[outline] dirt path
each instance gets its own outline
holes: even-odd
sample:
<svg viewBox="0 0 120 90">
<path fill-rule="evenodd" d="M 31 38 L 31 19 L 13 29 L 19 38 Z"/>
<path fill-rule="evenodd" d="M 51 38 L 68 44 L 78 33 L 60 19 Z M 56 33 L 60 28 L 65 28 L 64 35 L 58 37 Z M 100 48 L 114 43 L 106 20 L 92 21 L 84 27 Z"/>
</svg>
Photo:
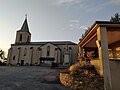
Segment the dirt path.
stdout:
<svg viewBox="0 0 120 90">
<path fill-rule="evenodd" d="M 0 66 L 0 90 L 71 90 L 70 88 L 64 87 L 64 86 L 60 84 L 59 80 L 58 76 L 59 78 L 59 71 L 61 70 L 57 69 L 52 69 L 49 67 L 41 67 L 35 66 L 19 67 L 4 67 Z"/>
</svg>

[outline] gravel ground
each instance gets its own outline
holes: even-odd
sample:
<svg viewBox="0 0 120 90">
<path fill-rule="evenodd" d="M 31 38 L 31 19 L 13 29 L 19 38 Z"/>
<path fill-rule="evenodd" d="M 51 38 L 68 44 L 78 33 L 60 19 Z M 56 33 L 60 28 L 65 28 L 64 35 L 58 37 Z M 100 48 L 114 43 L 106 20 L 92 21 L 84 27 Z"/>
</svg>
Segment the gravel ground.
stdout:
<svg viewBox="0 0 120 90">
<path fill-rule="evenodd" d="M 18 67 L 13 67 L 15 66 L 10 67 L 4 66 L 0 66 L 0 90 L 71 90 L 71 89 L 62 85 L 59 80 L 59 74 L 60 70 L 58 69 L 52 69 L 49 67 L 32 66 L 20 67 L 22 66 Z"/>
</svg>

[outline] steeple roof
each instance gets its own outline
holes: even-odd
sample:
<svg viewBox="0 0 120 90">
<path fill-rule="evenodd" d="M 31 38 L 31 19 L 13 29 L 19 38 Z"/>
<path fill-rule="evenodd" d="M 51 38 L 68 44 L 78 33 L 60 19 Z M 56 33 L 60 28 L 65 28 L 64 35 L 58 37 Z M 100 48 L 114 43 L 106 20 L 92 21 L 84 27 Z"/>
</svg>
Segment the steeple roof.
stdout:
<svg viewBox="0 0 120 90">
<path fill-rule="evenodd" d="M 27 18 L 25 18 L 25 20 L 20 30 L 23 31 L 25 31 L 29 32 L 29 26 L 28 28 Z"/>
</svg>

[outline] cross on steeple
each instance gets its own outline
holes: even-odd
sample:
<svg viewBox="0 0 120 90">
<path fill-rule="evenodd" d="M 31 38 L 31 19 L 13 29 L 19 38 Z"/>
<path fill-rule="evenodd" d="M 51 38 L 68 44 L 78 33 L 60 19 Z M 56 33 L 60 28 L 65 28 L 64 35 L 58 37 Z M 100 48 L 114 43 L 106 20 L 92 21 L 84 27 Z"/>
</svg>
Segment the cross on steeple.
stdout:
<svg viewBox="0 0 120 90">
<path fill-rule="evenodd" d="M 21 28 L 21 31 L 28 31 L 29 33 L 29 29 L 27 21 L 27 14 L 25 14 L 25 20 Z"/>
<path fill-rule="evenodd" d="M 25 14 L 25 19 L 27 19 L 27 14 Z"/>
</svg>

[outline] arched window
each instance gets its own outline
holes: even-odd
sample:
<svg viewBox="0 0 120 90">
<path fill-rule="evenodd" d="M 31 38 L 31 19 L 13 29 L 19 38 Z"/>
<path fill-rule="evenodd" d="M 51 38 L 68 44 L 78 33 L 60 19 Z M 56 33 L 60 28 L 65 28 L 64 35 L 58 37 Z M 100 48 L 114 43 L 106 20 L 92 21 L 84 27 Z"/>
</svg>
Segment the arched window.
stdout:
<svg viewBox="0 0 120 90">
<path fill-rule="evenodd" d="M 72 50 L 72 47 L 69 47 L 69 50 Z"/>
<path fill-rule="evenodd" d="M 63 51 L 66 51 L 66 48 L 64 46 Z"/>
<path fill-rule="evenodd" d="M 33 47 L 30 47 L 30 49 L 33 49 Z"/>
<path fill-rule="evenodd" d="M 13 60 L 15 60 L 15 56 L 13 56 Z"/>
<path fill-rule="evenodd" d="M 22 48 L 20 47 L 17 49 L 20 50 Z"/>
<path fill-rule="evenodd" d="M 57 49 L 59 48 L 55 48 L 55 51 L 59 50 Z"/>
<path fill-rule="evenodd" d="M 28 35 L 27 40 L 27 42 L 29 42 L 29 38 L 30 39 Z"/>
<path fill-rule="evenodd" d="M 39 46 L 38 49 L 38 51 L 41 51 L 42 50 Z"/>
<path fill-rule="evenodd" d="M 27 48 L 25 48 L 24 51 L 24 56 L 28 55 L 27 54 Z"/>
<path fill-rule="evenodd" d="M 48 46 L 47 49 L 47 56 L 50 56 L 50 46 Z"/>
<path fill-rule="evenodd" d="M 22 34 L 20 34 L 20 38 L 19 41 L 22 41 Z"/>
</svg>

